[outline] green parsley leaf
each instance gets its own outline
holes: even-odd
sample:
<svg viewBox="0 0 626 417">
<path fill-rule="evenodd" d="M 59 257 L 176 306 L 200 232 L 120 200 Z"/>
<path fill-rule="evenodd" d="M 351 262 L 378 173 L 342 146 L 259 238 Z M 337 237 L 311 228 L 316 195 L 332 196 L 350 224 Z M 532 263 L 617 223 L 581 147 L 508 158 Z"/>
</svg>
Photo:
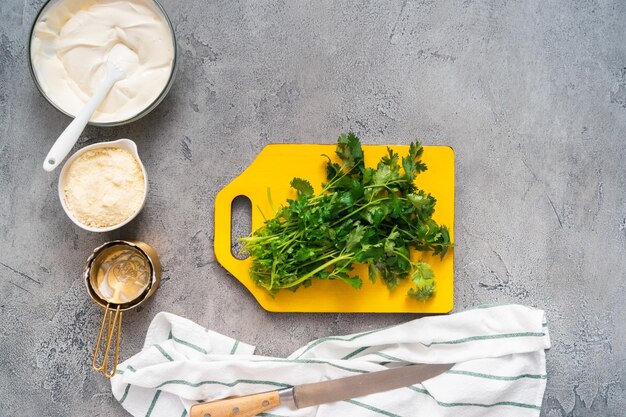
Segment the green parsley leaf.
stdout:
<svg viewBox="0 0 626 417">
<path fill-rule="evenodd" d="M 304 179 L 298 178 L 294 178 L 291 182 L 291 187 L 297 190 L 299 196 L 302 195 L 307 196 L 311 196 L 314 194 L 314 190 L 312 186 L 309 181 Z"/>
</svg>

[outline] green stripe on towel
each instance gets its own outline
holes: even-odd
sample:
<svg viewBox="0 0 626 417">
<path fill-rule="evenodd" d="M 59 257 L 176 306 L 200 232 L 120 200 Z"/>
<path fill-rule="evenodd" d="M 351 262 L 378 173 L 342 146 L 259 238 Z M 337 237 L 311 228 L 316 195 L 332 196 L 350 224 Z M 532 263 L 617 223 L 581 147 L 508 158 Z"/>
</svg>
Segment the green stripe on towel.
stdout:
<svg viewBox="0 0 626 417">
<path fill-rule="evenodd" d="M 395 414 L 379 408 L 374 407 L 370 405 L 354 400 L 345 400 L 345 402 L 347 402 L 351 404 L 356 405 L 360 407 L 365 408 L 371 411 L 390 417 L 402 417 L 402 416 Z"/>
<path fill-rule="evenodd" d="M 157 390 L 153 398 L 149 408 L 147 412 L 145 417 L 150 417 L 151 414 L 159 397 L 161 393 L 161 391 L 159 390 Z"/>
<path fill-rule="evenodd" d="M 225 386 L 232 387 L 241 383 L 249 384 L 268 385 L 274 386 L 282 388 L 290 388 L 293 386 L 286 384 L 272 381 L 258 380 L 251 380 L 243 379 L 228 383 L 211 380 L 207 380 L 194 383 L 184 380 L 173 380 L 165 381 L 154 388 L 159 389 L 166 385 L 172 384 L 181 385 L 185 385 L 193 387 L 197 387 L 203 385 L 209 385 L 213 384 Z"/>
<path fill-rule="evenodd" d="M 503 376 L 487 374 L 468 371 L 458 370 L 450 370 L 445 373 L 452 374 L 463 375 L 482 378 L 506 381 L 512 381 L 521 379 L 525 378 L 536 379 L 546 379 L 547 377 L 546 375 L 534 374 L 523 374 L 515 376 Z"/>
<path fill-rule="evenodd" d="M 129 390 L 131 386 L 129 383 L 126 387 L 124 392 L 123 395 L 119 401 L 121 405 L 124 402 L 127 397 Z"/>
<path fill-rule="evenodd" d="M 251 359 L 252 362 L 263 363 L 261 362 L 286 363 L 297 363 L 318 364 L 322 364 L 326 365 L 351 372 L 360 373 L 369 373 L 369 371 L 346 367 L 339 365 L 334 364 L 330 362 L 321 360 L 313 359 L 291 359 L 293 360 L 285 359 L 269 359 L 257 360 Z"/>
<path fill-rule="evenodd" d="M 426 347 L 429 347 L 433 345 L 452 344 L 457 344 L 464 343 L 472 341 L 481 340 L 506 339 L 510 338 L 525 337 L 541 337 L 545 336 L 545 332 L 521 332 L 519 333 L 510 333 L 493 335 L 473 336 L 459 339 L 455 339 L 446 341 L 437 341 L 427 344 L 423 343 L 419 343 Z"/>
<path fill-rule="evenodd" d="M 136 372 L 136 369 L 134 368 L 130 365 L 129 364 L 126 368 L 126 370 L 133 372 Z M 116 374 L 122 375 L 126 372 L 123 370 L 117 369 L 116 372 Z"/>
<path fill-rule="evenodd" d="M 478 407 L 487 408 L 499 406 L 510 406 L 515 407 L 532 409 L 541 410 L 540 406 L 530 404 L 514 402 L 510 401 L 503 401 L 490 404 L 472 403 L 468 403 L 458 402 L 450 403 L 442 402 L 437 400 L 426 390 L 414 386 L 408 387 L 408 388 L 416 392 L 424 394 L 429 396 L 435 400 L 439 406 L 446 407 L 460 407 L 464 406 L 471 407 Z"/>
<path fill-rule="evenodd" d="M 230 352 L 230 354 L 234 354 L 236 352 L 239 342 L 238 340 L 235 340 L 234 344 Z"/>
<path fill-rule="evenodd" d="M 307 352 L 316 346 L 327 341 L 333 341 L 331 340 L 342 341 L 352 341 L 362 337 L 368 336 L 368 335 L 379 332 L 384 331 L 397 326 L 392 326 L 384 328 L 378 329 L 373 330 L 357 334 L 351 337 L 342 337 L 334 336 L 324 337 L 316 340 L 310 343 L 307 347 L 298 357 L 299 358 Z"/>
<path fill-rule="evenodd" d="M 448 344 L 458 344 L 478 340 L 486 340 L 506 338 L 525 337 L 541 337 L 545 336 L 545 332 L 522 332 L 518 333 L 511 333 L 492 335 L 474 336 L 446 341 L 431 342 L 430 344 L 421 343 L 424 347 L 429 347 L 433 345 Z M 357 334 L 351 337 L 339 337 L 331 336 L 318 339 L 310 343 L 306 348 L 298 357 L 299 358 L 319 344 L 329 341 L 352 341 L 362 337 L 364 337 L 374 333 L 390 329 L 396 325 Z"/>
<path fill-rule="evenodd" d="M 365 346 L 360 348 L 341 358 L 342 360 L 346 360 L 349 359 L 362 352 L 365 350 L 370 348 L 370 346 Z"/>
<path fill-rule="evenodd" d="M 185 340 L 175 337 L 171 331 L 170 331 L 168 340 L 169 339 L 171 339 L 175 342 L 200 352 L 204 354 L 208 354 L 208 352 L 204 349 L 203 348 Z"/>
<path fill-rule="evenodd" d="M 174 361 L 174 360 L 160 345 L 156 344 L 154 345 L 153 345 L 164 357 L 170 361 Z"/>
</svg>

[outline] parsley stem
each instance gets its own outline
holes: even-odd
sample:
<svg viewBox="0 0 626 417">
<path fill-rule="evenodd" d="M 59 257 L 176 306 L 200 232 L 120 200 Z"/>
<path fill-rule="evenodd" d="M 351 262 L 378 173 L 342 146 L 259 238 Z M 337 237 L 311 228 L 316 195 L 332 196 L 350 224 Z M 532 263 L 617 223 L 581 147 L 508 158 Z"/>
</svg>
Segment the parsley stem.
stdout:
<svg viewBox="0 0 626 417">
<path fill-rule="evenodd" d="M 394 254 L 403 258 L 410 264 L 412 265 L 413 263 L 410 259 L 400 252 L 394 250 L 393 252 Z"/>
<path fill-rule="evenodd" d="M 331 227 L 333 227 L 347 219 L 351 217 L 355 214 L 370 206 L 379 204 L 382 201 L 388 200 L 391 198 L 382 198 L 375 201 L 369 202 L 359 207 L 358 209 L 354 210 L 347 215 L 338 220 L 333 223 L 332 223 Z"/>
<path fill-rule="evenodd" d="M 350 256 L 343 255 L 335 258 L 330 259 L 329 261 L 313 270 L 303 276 L 299 278 L 295 281 L 290 283 L 287 285 L 282 286 L 282 288 L 289 288 L 300 284 L 310 278 L 316 274 L 333 265 L 340 261 L 345 260 L 351 259 Z"/>
<path fill-rule="evenodd" d="M 306 267 L 306 266 L 323 261 L 327 259 L 331 259 L 334 256 L 340 252 L 338 251 L 334 251 L 325 254 L 319 257 L 314 260 L 303 263 L 298 266 L 301 268 Z"/>
</svg>

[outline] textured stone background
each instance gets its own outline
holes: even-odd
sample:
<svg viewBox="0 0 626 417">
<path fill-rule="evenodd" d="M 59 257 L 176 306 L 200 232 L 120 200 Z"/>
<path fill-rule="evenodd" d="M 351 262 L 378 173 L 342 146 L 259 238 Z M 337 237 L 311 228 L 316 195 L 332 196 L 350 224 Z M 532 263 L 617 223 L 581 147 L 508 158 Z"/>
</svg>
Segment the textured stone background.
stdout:
<svg viewBox="0 0 626 417">
<path fill-rule="evenodd" d="M 120 231 L 103 235 L 83 232 L 64 216 L 56 191 L 58 173 L 47 174 L 40 167 L 51 143 L 69 122 L 38 94 L 27 68 L 27 42 L 31 23 L 42 0 L 4 0 L 0 1 L 0 416 L 123 416 L 127 414 L 111 396 L 108 382 L 90 370 L 89 360 L 101 310 L 87 298 L 79 274 L 91 249 L 112 238 L 139 238 L 157 247 L 165 268 L 162 288 L 146 306 L 126 315 L 123 359 L 140 349 L 146 327 L 154 314 L 165 309 L 257 346 L 262 354 L 285 355 L 315 337 L 370 329 L 411 319 L 411 315 L 271 314 L 262 310 L 245 290 L 216 263 L 212 250 L 214 194 L 245 168 L 266 143 L 333 143 L 339 133 L 353 128 L 366 143 L 406 143 L 414 138 L 455 147 L 457 160 L 456 241 L 456 311 L 482 303 L 522 303 L 546 309 L 554 347 L 548 353 L 549 380 L 542 415 L 548 417 L 626 416 L 626 308 L 624 304 L 626 259 L 626 2 L 620 0 L 330 1 L 163 0 L 176 28 L 181 63 L 175 84 L 165 101 L 144 120 L 118 128 L 88 128 L 79 145 L 125 137 L 136 140 L 149 173 L 151 189 L 147 205 L 139 218 Z"/>
</svg>

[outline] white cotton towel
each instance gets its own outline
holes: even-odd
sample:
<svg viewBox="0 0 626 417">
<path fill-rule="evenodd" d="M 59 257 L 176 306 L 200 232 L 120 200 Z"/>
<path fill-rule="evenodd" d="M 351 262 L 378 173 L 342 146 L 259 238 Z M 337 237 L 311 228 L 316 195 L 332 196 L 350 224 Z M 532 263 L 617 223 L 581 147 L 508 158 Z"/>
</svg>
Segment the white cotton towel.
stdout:
<svg viewBox="0 0 626 417">
<path fill-rule="evenodd" d="M 137 417 L 186 417 L 191 406 L 199 402 L 278 389 L 300 384 L 376 371 L 409 363 L 457 363 L 450 371 L 417 385 L 349 400 L 296 410 L 280 407 L 260 415 L 267 417 L 457 417 L 538 417 L 546 384 L 545 350 L 551 346 L 544 311 L 518 305 L 479 308 L 446 316 L 427 317 L 391 327 L 344 336 L 332 336 L 318 339 L 299 349 L 287 358 L 274 358 L 254 355 L 254 347 L 206 329 L 184 318 L 163 312 L 156 315 L 148 330 L 144 346 L 140 352 L 119 365 L 117 373 L 111 380 L 113 394 L 127 411 Z"/>
</svg>

